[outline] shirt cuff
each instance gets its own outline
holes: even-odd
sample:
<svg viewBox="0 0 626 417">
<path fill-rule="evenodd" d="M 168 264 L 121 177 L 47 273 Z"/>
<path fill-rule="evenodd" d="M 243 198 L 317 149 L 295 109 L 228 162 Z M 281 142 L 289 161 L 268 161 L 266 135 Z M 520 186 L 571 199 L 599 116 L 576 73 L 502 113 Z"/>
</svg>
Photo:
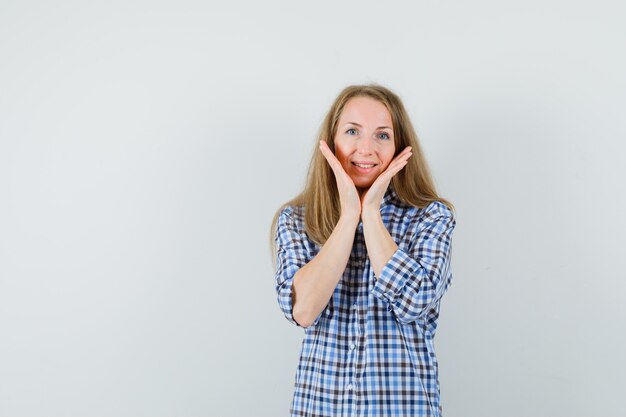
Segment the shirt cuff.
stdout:
<svg viewBox="0 0 626 417">
<path fill-rule="evenodd" d="M 384 266 L 371 291 L 372 295 L 392 305 L 401 293 L 408 280 L 417 281 L 418 287 L 423 275 L 421 272 L 425 269 L 418 262 L 398 247 L 388 262 Z"/>
<path fill-rule="evenodd" d="M 279 291 L 279 303 L 281 308 L 285 314 L 286 318 L 292 323 L 296 325 L 305 329 L 305 330 L 314 326 L 317 325 L 323 315 L 326 313 L 327 307 L 324 308 L 310 326 L 306 327 L 300 325 L 293 317 L 292 295 L 292 291 L 293 277 L 283 282 L 283 283 Z"/>
</svg>

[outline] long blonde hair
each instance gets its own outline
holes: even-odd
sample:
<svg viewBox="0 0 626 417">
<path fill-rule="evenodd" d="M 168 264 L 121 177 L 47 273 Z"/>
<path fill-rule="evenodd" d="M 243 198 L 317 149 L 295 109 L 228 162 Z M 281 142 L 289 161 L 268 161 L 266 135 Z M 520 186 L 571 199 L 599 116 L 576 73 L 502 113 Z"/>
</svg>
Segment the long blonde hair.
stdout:
<svg viewBox="0 0 626 417">
<path fill-rule="evenodd" d="M 405 204 L 422 208 L 434 201 L 440 201 L 453 211 L 455 207 L 448 201 L 437 194 L 431 174 L 411 121 L 399 97 L 389 89 L 377 84 L 348 86 L 338 95 L 324 119 L 320 127 L 309 166 L 305 189 L 298 195 L 281 205 L 274 215 L 270 229 L 270 246 L 273 259 L 276 255 L 275 241 L 277 221 L 282 209 L 290 205 L 304 207 L 304 229 L 309 238 L 320 246 L 324 244 L 331 234 L 340 217 L 341 211 L 339 195 L 334 174 L 330 166 L 317 146 L 320 140 L 325 140 L 331 150 L 335 153 L 334 139 L 339 118 L 346 104 L 351 98 L 363 96 L 372 98 L 384 104 L 391 115 L 393 126 L 395 150 L 394 157 L 408 146 L 412 147 L 412 155 L 405 166 L 393 176 L 390 185 Z"/>
</svg>

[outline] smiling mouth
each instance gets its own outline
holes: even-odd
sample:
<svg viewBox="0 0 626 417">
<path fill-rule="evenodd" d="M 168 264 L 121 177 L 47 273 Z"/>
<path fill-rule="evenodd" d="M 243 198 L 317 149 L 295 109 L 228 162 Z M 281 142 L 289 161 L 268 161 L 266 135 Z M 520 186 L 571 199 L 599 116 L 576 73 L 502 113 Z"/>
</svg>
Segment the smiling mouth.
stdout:
<svg viewBox="0 0 626 417">
<path fill-rule="evenodd" d="M 358 167 L 363 168 L 372 168 L 378 164 L 361 164 L 355 163 L 353 162 L 352 164 Z"/>
</svg>

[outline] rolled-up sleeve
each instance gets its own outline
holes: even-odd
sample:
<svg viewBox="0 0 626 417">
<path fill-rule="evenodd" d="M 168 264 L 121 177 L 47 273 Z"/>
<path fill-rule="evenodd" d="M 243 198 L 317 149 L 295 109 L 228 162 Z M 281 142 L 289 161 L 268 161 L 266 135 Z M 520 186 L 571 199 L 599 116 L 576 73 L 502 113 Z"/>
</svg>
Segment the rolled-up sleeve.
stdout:
<svg viewBox="0 0 626 417">
<path fill-rule="evenodd" d="M 277 249 L 275 285 L 279 307 L 290 322 L 300 327 L 304 327 L 299 324 L 293 317 L 292 291 L 293 279 L 296 272 L 310 261 L 310 256 L 304 242 L 305 237 L 303 232 L 296 224 L 294 220 L 290 215 L 287 208 L 281 212 L 278 219 L 277 228 L 275 239 Z M 316 326 L 325 310 L 318 315 L 318 316 L 309 327 Z"/>
<path fill-rule="evenodd" d="M 383 268 L 372 289 L 372 294 L 387 304 L 388 309 L 392 311 L 398 322 L 405 324 L 415 321 L 437 305 L 451 283 L 452 276 L 450 268 L 451 254 L 451 241 L 456 222 L 453 213 L 442 203 L 437 201 L 431 203 L 427 208 L 422 219 L 417 225 L 409 246 L 406 250 L 398 248 Z"/>
</svg>

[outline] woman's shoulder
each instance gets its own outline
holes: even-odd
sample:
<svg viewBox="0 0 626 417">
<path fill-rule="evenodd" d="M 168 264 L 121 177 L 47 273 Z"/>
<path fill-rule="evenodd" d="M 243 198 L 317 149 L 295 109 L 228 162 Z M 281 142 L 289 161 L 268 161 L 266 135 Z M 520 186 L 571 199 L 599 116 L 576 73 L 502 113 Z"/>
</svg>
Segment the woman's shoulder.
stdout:
<svg viewBox="0 0 626 417">
<path fill-rule="evenodd" d="M 454 214 L 450 208 L 445 204 L 438 200 L 436 200 L 431 202 L 425 207 L 424 211 L 424 215 L 428 216 L 437 217 L 454 217 Z"/>
<path fill-rule="evenodd" d="M 417 226 L 421 224 L 437 221 L 448 217 L 454 221 L 454 214 L 448 206 L 439 200 L 430 201 L 425 207 L 406 206 L 406 210 L 402 215 L 407 219 L 409 219 L 408 222 Z"/>
<path fill-rule="evenodd" d="M 279 214 L 279 223 L 289 222 L 294 224 L 297 226 L 301 226 L 304 221 L 304 209 L 302 206 L 292 205 L 287 205 L 280 209 Z"/>
</svg>

